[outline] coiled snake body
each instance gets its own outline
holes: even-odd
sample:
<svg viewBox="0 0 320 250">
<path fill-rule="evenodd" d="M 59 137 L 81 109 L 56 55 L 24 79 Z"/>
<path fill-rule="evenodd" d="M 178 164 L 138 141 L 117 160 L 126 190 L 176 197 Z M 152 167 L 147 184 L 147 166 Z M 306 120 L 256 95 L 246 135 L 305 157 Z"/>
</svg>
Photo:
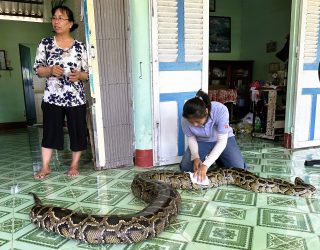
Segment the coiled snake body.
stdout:
<svg viewBox="0 0 320 250">
<path fill-rule="evenodd" d="M 135 176 L 131 186 L 132 191 L 134 195 L 149 203 L 147 207 L 141 211 L 135 214 L 125 215 L 90 215 L 73 211 L 69 209 L 48 205 L 43 205 L 41 201 L 36 194 L 32 193 L 35 203 L 30 212 L 30 216 L 31 222 L 48 231 L 53 231 L 66 238 L 79 240 L 88 243 L 107 243 L 111 244 L 122 243 L 132 243 L 141 241 L 158 235 L 175 219 L 179 212 L 181 205 L 181 199 L 180 195 L 176 189 L 199 189 L 201 187 L 191 182 L 190 178 L 188 173 L 171 171 L 156 171 L 151 171 L 141 172 Z M 306 183 L 301 179 L 297 177 L 294 184 L 280 179 L 269 179 L 260 177 L 248 171 L 239 169 L 220 169 L 206 173 L 211 183 L 206 188 L 216 187 L 228 184 L 233 184 L 250 191 L 257 192 L 266 192 L 305 197 L 311 197 L 316 191 L 315 187 Z"/>
</svg>

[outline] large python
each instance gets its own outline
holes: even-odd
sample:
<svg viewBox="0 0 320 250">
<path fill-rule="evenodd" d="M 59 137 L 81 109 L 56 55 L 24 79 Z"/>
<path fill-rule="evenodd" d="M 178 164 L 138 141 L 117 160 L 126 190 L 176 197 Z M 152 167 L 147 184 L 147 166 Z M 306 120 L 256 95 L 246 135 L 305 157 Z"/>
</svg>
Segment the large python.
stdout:
<svg viewBox="0 0 320 250">
<path fill-rule="evenodd" d="M 181 206 L 181 197 L 176 189 L 198 189 L 202 187 L 192 182 L 188 173 L 171 171 L 159 171 L 153 170 L 139 173 L 135 176 L 131 186 L 132 191 L 134 195 L 149 203 L 147 207 L 141 211 L 135 214 L 123 215 L 91 215 L 73 211 L 69 209 L 43 204 L 36 194 L 32 193 L 35 203 L 30 212 L 30 216 L 31 222 L 48 231 L 53 231 L 66 238 L 79 240 L 83 242 L 99 244 L 104 243 L 114 244 L 119 243 L 132 243 L 141 241 L 159 235 L 177 216 Z M 269 179 L 260 177 L 248 171 L 239 169 L 220 169 L 206 173 L 211 183 L 206 188 L 217 187 L 223 185 L 232 184 L 253 192 L 261 192 L 276 193 L 295 196 L 306 197 L 311 197 L 316 191 L 315 187 L 306 183 L 301 179 L 297 177 L 294 184 L 280 179 Z"/>
</svg>

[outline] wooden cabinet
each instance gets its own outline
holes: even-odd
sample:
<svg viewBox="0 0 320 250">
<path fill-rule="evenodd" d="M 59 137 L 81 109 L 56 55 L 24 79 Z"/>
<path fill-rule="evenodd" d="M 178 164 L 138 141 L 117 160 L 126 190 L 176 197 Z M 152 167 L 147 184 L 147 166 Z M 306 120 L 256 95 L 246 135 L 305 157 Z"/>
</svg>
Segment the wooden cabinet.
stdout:
<svg viewBox="0 0 320 250">
<path fill-rule="evenodd" d="M 250 111 L 250 85 L 252 81 L 253 61 L 251 60 L 209 60 L 209 90 L 222 89 L 235 89 L 237 92 L 237 99 L 236 106 L 234 112 L 235 118 L 240 118 L 246 114 Z"/>
<path fill-rule="evenodd" d="M 238 61 L 216 60 L 209 60 L 209 89 L 222 88 L 220 87 L 234 88 L 240 91 L 249 91 L 249 85 L 252 81 L 253 61 Z"/>
</svg>

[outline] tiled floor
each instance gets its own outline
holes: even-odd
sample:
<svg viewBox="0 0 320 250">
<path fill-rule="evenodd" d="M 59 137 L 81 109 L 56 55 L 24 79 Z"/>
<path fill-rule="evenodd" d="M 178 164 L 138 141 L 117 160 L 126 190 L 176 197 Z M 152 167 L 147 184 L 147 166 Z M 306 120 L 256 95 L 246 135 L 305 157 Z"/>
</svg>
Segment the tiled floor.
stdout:
<svg viewBox="0 0 320 250">
<path fill-rule="evenodd" d="M 89 153 L 83 155 L 81 165 L 81 176 L 71 179 L 65 176 L 70 158 L 70 152 L 66 151 L 54 155 L 51 175 L 43 181 L 33 180 L 33 172 L 39 168 L 40 155 L 39 148 L 39 129 L 33 129 L 2 133 L 0 137 L 0 249 L 19 249 L 23 250 L 50 249 L 155 249 L 159 250 L 196 249 L 206 250 L 211 249 L 280 249 L 287 250 L 320 249 L 320 194 L 308 199 L 272 194 L 256 194 L 230 185 L 205 191 L 181 191 L 183 206 L 176 222 L 156 238 L 132 245 L 109 245 L 93 246 L 66 239 L 39 229 L 29 222 L 28 213 L 33 203 L 32 197 L 27 194 L 30 190 L 42 196 L 44 203 L 50 203 L 82 211 L 100 214 L 113 213 L 131 213 L 141 209 L 146 205 L 133 196 L 129 188 L 134 175 L 139 169 L 132 167 L 95 172 L 92 167 Z M 289 152 L 274 142 L 255 138 L 239 137 L 238 141 L 251 171 L 265 177 L 277 177 L 292 181 L 296 175 L 320 188 L 320 167 L 304 167 L 304 159 L 320 159 L 320 148 Z M 177 169 L 176 165 L 163 168 Z"/>
</svg>

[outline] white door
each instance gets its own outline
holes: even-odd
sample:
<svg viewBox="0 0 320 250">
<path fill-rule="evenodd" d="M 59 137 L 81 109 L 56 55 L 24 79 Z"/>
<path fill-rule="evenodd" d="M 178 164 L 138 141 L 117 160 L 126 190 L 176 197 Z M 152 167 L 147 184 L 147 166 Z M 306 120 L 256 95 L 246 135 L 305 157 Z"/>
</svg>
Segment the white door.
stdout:
<svg viewBox="0 0 320 250">
<path fill-rule="evenodd" d="M 207 77 L 208 71 L 208 22 L 209 14 L 208 12 L 209 4 L 208 0 L 153 0 L 151 8 L 152 18 L 152 48 L 153 76 L 153 94 L 154 132 L 153 136 L 154 146 L 154 165 L 158 165 L 171 164 L 179 162 L 185 150 L 185 139 L 180 124 L 182 113 L 183 104 L 188 99 L 194 97 L 196 92 L 201 88 L 206 91 L 208 87 Z"/>
<path fill-rule="evenodd" d="M 298 67 L 296 95 L 293 132 L 293 148 L 316 146 L 320 145 L 320 99 L 318 102 L 317 98 L 320 93 L 320 81 L 318 71 L 320 56 L 320 33 L 319 29 L 320 25 L 320 0 L 302 0 L 301 3 L 300 30 L 300 34 L 298 54 Z"/>
<path fill-rule="evenodd" d="M 112 168 L 125 165 L 133 166 L 133 147 L 132 100 L 130 76 L 130 66 L 129 53 L 130 55 L 128 33 L 129 29 L 128 24 L 128 4 L 129 0 L 120 1 L 116 0 L 96 0 L 90 1 L 84 0 L 86 33 L 87 40 L 89 51 L 89 62 L 91 94 L 94 99 L 91 109 L 93 118 L 93 130 L 95 142 L 95 147 L 96 169 Z M 121 99 L 121 105 L 118 104 Z"/>
</svg>

